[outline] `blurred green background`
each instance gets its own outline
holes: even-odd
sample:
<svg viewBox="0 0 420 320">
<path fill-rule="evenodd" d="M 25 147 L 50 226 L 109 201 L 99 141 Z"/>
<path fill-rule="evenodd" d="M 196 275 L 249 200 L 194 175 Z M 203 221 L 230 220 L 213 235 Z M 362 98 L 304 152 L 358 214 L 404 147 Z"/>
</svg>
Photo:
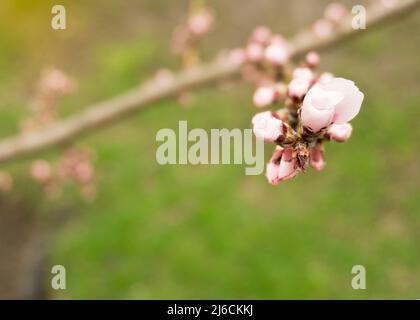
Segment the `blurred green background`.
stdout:
<svg viewBox="0 0 420 320">
<path fill-rule="evenodd" d="M 253 86 L 241 83 L 206 88 L 196 92 L 193 104 L 186 108 L 173 101 L 163 102 L 80 140 L 77 144 L 94 149 L 98 192 L 96 201 L 87 205 L 71 190 L 55 203 L 44 200 L 41 191 L 26 175 L 30 159 L 1 165 L 1 169 L 11 171 L 16 179 L 13 193 L 1 196 L 0 224 L 5 224 L 7 214 L 24 215 L 10 232 L 15 239 L 29 239 L 24 256 L 41 249 L 46 254 L 42 264 L 43 286 L 49 287 L 51 265 L 65 265 L 67 273 L 67 289 L 62 291 L 46 290 L 49 298 L 206 299 L 279 299 L 420 298 L 420 169 L 419 165 L 420 67 L 418 56 L 420 49 L 420 16 L 418 12 L 398 23 L 376 30 L 323 54 L 320 69 L 353 80 L 366 95 L 362 110 L 353 123 L 353 137 L 345 144 L 328 144 L 326 148 L 327 166 L 323 172 L 313 171 L 275 187 L 268 184 L 263 176 L 244 176 L 244 165 L 160 166 L 155 162 L 156 132 L 163 127 L 176 128 L 179 120 L 188 120 L 189 128 L 250 128 L 250 118 L 256 111 L 252 104 Z M 63 116 L 75 113 L 84 107 L 138 85 L 161 67 L 178 68 L 178 59 L 170 54 L 169 44 L 173 28 L 184 20 L 187 8 L 187 1 L 125 0 L 60 1 L 67 8 L 67 31 L 53 31 L 50 26 L 52 1 L 1 0 L 0 5 L 0 133 L 3 137 L 17 132 L 17 122 L 29 114 L 27 103 L 42 68 L 53 65 L 79 80 L 79 91 L 64 99 L 60 111 Z M 328 1 L 214 0 L 210 3 L 218 18 L 215 27 L 202 43 L 204 58 L 212 58 L 220 49 L 242 46 L 255 25 L 264 24 L 287 36 L 310 24 L 321 15 Z M 21 266 L 25 258 L 7 259 L 9 244 L 0 251 L 0 264 L 15 263 L 15 267 L 0 267 L 0 272 L 10 272 L 3 279 L 29 272 Z M 365 265 L 367 273 L 367 290 L 352 290 L 352 265 Z M 53 150 L 39 156 L 54 160 L 60 150 Z M 42 244 L 32 249 L 31 234 Z"/>
</svg>

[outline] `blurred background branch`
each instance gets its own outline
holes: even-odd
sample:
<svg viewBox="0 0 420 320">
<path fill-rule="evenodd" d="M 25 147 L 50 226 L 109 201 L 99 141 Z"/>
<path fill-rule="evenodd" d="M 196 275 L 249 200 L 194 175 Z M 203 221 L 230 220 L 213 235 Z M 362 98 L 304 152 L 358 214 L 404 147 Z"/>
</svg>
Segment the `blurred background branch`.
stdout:
<svg viewBox="0 0 420 320">
<path fill-rule="evenodd" d="M 26 156 L 72 140 L 83 134 L 93 131 L 99 127 L 116 121 L 131 112 L 145 108 L 153 103 L 173 96 L 185 90 L 214 82 L 238 74 L 240 70 L 240 65 L 234 64 L 226 57 L 179 73 L 169 84 L 162 86 L 152 81 L 140 87 L 111 99 L 86 108 L 80 113 L 62 121 L 57 122 L 39 131 L 21 134 L 4 140 L 0 143 L 0 162 Z M 299 56 L 310 50 L 320 50 L 328 48 L 337 43 L 354 36 L 364 34 L 367 30 L 371 30 L 374 26 L 400 18 L 406 14 L 413 12 L 420 5 L 420 0 L 402 0 L 389 7 L 372 7 L 367 10 L 366 30 L 356 30 L 352 28 L 351 16 L 346 20 L 327 37 L 321 39 L 314 36 L 309 30 L 301 33 L 291 40 L 296 50 L 295 57 Z"/>
</svg>

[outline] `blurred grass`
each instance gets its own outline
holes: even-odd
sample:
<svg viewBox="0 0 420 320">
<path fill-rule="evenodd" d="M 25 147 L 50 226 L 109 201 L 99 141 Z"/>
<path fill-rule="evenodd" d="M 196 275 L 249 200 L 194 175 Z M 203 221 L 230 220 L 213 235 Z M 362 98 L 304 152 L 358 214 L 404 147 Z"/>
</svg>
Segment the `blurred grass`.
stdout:
<svg viewBox="0 0 420 320">
<path fill-rule="evenodd" d="M 74 218 L 56 232 L 50 242 L 50 264 L 63 264 L 67 270 L 67 291 L 53 293 L 55 298 L 192 298 L 196 299 L 263 298 L 419 298 L 420 241 L 419 164 L 419 65 L 415 63 L 420 41 L 408 40 L 417 35 L 407 34 L 413 26 L 418 26 L 418 15 L 393 27 L 372 33 L 325 55 L 321 68 L 354 80 L 365 94 L 363 110 L 354 122 L 354 136 L 345 144 L 328 144 L 327 149 L 327 168 L 321 173 L 311 171 L 277 187 L 268 186 L 263 176 L 244 176 L 244 165 L 160 166 L 155 162 L 156 132 L 163 127 L 176 128 L 179 120 L 188 120 L 189 128 L 249 128 L 251 116 L 255 111 L 251 104 L 252 87 L 245 84 L 204 89 L 195 94 L 195 102 L 188 109 L 170 101 L 161 103 L 80 141 L 95 150 L 98 176 L 98 200 L 90 205 L 78 206 Z M 167 39 L 156 35 L 169 33 L 171 21 L 153 36 L 144 31 L 130 39 L 106 37 L 98 39 L 92 33 L 90 46 L 81 46 L 81 63 L 90 66 L 87 70 L 80 68 L 79 57 L 67 58 L 63 63 L 70 73 L 73 67 L 80 80 L 80 92 L 64 101 L 63 113 L 68 114 L 87 104 L 130 88 L 162 66 L 175 66 L 175 60 L 167 52 Z M 5 70 L 0 77 L 0 131 L 3 135 L 13 133 L 16 121 L 25 114 L 24 104 L 37 71 L 58 54 L 53 52 L 33 65 L 32 47 L 15 64 L 7 57 L 26 48 L 25 36 L 7 30 L 5 21 L 0 26 L 0 66 Z M 358 264 L 365 265 L 367 272 L 367 290 L 354 291 L 351 287 L 351 267 Z M 137 13 L 152 22 L 166 13 L 165 7 L 145 2 L 144 11 Z M 27 161 L 9 166 L 16 172 L 24 172 Z M 95 24 L 98 11 L 83 11 Z M 66 46 L 71 51 L 71 44 L 77 41 L 77 33 Z M 224 6 L 220 0 L 215 8 Z"/>
</svg>

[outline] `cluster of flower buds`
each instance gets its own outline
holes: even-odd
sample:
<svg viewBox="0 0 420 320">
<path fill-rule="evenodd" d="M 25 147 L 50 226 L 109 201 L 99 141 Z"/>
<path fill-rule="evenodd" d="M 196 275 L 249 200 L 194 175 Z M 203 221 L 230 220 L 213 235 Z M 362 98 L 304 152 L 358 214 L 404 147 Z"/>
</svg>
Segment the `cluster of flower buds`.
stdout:
<svg viewBox="0 0 420 320">
<path fill-rule="evenodd" d="M 73 182 L 78 186 L 81 195 L 86 201 L 90 201 L 94 199 L 96 193 L 96 189 L 94 183 L 94 167 L 93 167 L 91 154 L 86 150 L 72 148 L 65 152 L 61 160 L 57 163 L 53 164 L 45 160 L 37 160 L 33 162 L 30 168 L 29 173 L 32 179 L 43 187 L 43 189 L 48 198 L 53 199 L 58 197 L 61 193 L 62 187 L 68 182 Z"/>
<path fill-rule="evenodd" d="M 73 92 L 76 88 L 76 82 L 70 78 L 61 70 L 54 68 L 48 68 L 42 72 L 41 76 L 37 84 L 35 96 L 31 102 L 31 106 L 33 112 L 33 116 L 23 121 L 20 128 L 25 132 L 30 132 L 38 130 L 55 121 L 57 117 L 57 109 L 60 98 Z"/>
<path fill-rule="evenodd" d="M 187 20 L 184 24 L 177 27 L 174 32 L 172 40 L 172 51 L 176 54 L 182 56 L 184 65 L 184 67 L 190 67 L 196 64 L 198 60 L 197 46 L 201 38 L 210 31 L 214 22 L 214 15 L 210 9 L 200 5 L 201 6 L 192 6 L 191 11 Z"/>
<path fill-rule="evenodd" d="M 300 66 L 293 66 L 289 61 L 293 53 L 293 46 L 282 37 L 274 34 L 266 27 L 258 27 L 251 36 L 247 46 L 242 52 L 243 58 L 247 63 L 244 67 L 247 72 L 248 78 L 254 81 L 257 87 L 253 97 L 254 105 L 259 108 L 282 106 L 273 111 L 267 111 L 256 114 L 252 120 L 254 134 L 259 139 L 276 145 L 274 153 L 267 166 L 266 175 L 270 184 L 277 184 L 281 181 L 290 179 L 296 176 L 300 170 L 304 172 L 309 164 L 316 170 L 321 170 L 325 167 L 324 148 L 324 142 L 331 140 L 343 142 L 349 138 L 352 132 L 352 127 L 349 123 L 359 112 L 364 96 L 352 81 L 335 77 L 329 73 L 316 74 L 314 70 L 321 60 L 317 52 L 308 52 Z M 328 10 L 330 19 L 335 13 L 338 17 L 338 7 L 330 7 Z M 239 62 L 240 56 L 240 51 L 232 53 Z"/>
</svg>

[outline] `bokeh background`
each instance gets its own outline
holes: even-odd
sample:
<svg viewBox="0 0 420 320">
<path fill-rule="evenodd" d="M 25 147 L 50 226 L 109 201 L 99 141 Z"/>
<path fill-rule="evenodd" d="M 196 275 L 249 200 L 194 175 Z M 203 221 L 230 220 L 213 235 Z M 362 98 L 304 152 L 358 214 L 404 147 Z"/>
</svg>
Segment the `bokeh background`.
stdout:
<svg viewBox="0 0 420 320">
<path fill-rule="evenodd" d="M 326 148 L 327 166 L 323 172 L 313 171 L 275 187 L 268 184 L 263 176 L 244 176 L 244 165 L 160 166 L 155 162 L 156 132 L 164 127 L 177 128 L 178 120 L 188 120 L 189 128 L 250 128 L 250 118 L 256 111 L 252 104 L 253 86 L 242 82 L 197 90 L 192 106 L 184 107 L 173 101 L 163 102 L 80 140 L 76 144 L 94 149 L 98 192 L 96 201 L 86 205 L 71 188 L 57 201 L 47 201 L 38 186 L 27 177 L 29 158 L 1 165 L 1 169 L 10 171 L 15 179 L 13 191 L 0 196 L 0 298 L 11 297 L 153 299 L 158 298 L 243 299 L 281 299 L 420 298 L 420 169 L 419 165 L 420 71 L 420 16 L 419 12 L 401 21 L 366 34 L 323 54 L 320 69 L 354 80 L 366 95 L 362 110 L 353 123 L 353 137 L 345 144 L 328 144 Z M 19 120 L 28 115 L 27 102 L 33 92 L 35 82 L 44 66 L 56 66 L 79 80 L 79 91 L 63 100 L 60 113 L 63 117 L 75 113 L 91 103 L 105 99 L 139 84 L 161 67 L 179 69 L 179 60 L 169 52 L 169 44 L 174 27 L 184 20 L 188 1 L 150 0 L 83 0 L 61 1 L 67 9 L 67 31 L 53 31 L 50 26 L 52 1 L 1 0 L 0 5 L 0 135 L 4 137 L 17 132 Z M 289 37 L 321 16 L 327 1 L 213 0 L 208 3 L 215 11 L 218 23 L 202 43 L 203 57 L 211 59 L 220 49 L 242 46 L 255 25 L 264 24 Z M 67 290 L 50 290 L 51 265 L 64 265 L 67 272 Z M 365 265 L 367 273 L 367 290 L 352 290 L 352 265 Z M 53 160 L 61 151 L 57 149 L 36 156 Z M 366 1 L 345 1 L 348 6 Z"/>
</svg>

